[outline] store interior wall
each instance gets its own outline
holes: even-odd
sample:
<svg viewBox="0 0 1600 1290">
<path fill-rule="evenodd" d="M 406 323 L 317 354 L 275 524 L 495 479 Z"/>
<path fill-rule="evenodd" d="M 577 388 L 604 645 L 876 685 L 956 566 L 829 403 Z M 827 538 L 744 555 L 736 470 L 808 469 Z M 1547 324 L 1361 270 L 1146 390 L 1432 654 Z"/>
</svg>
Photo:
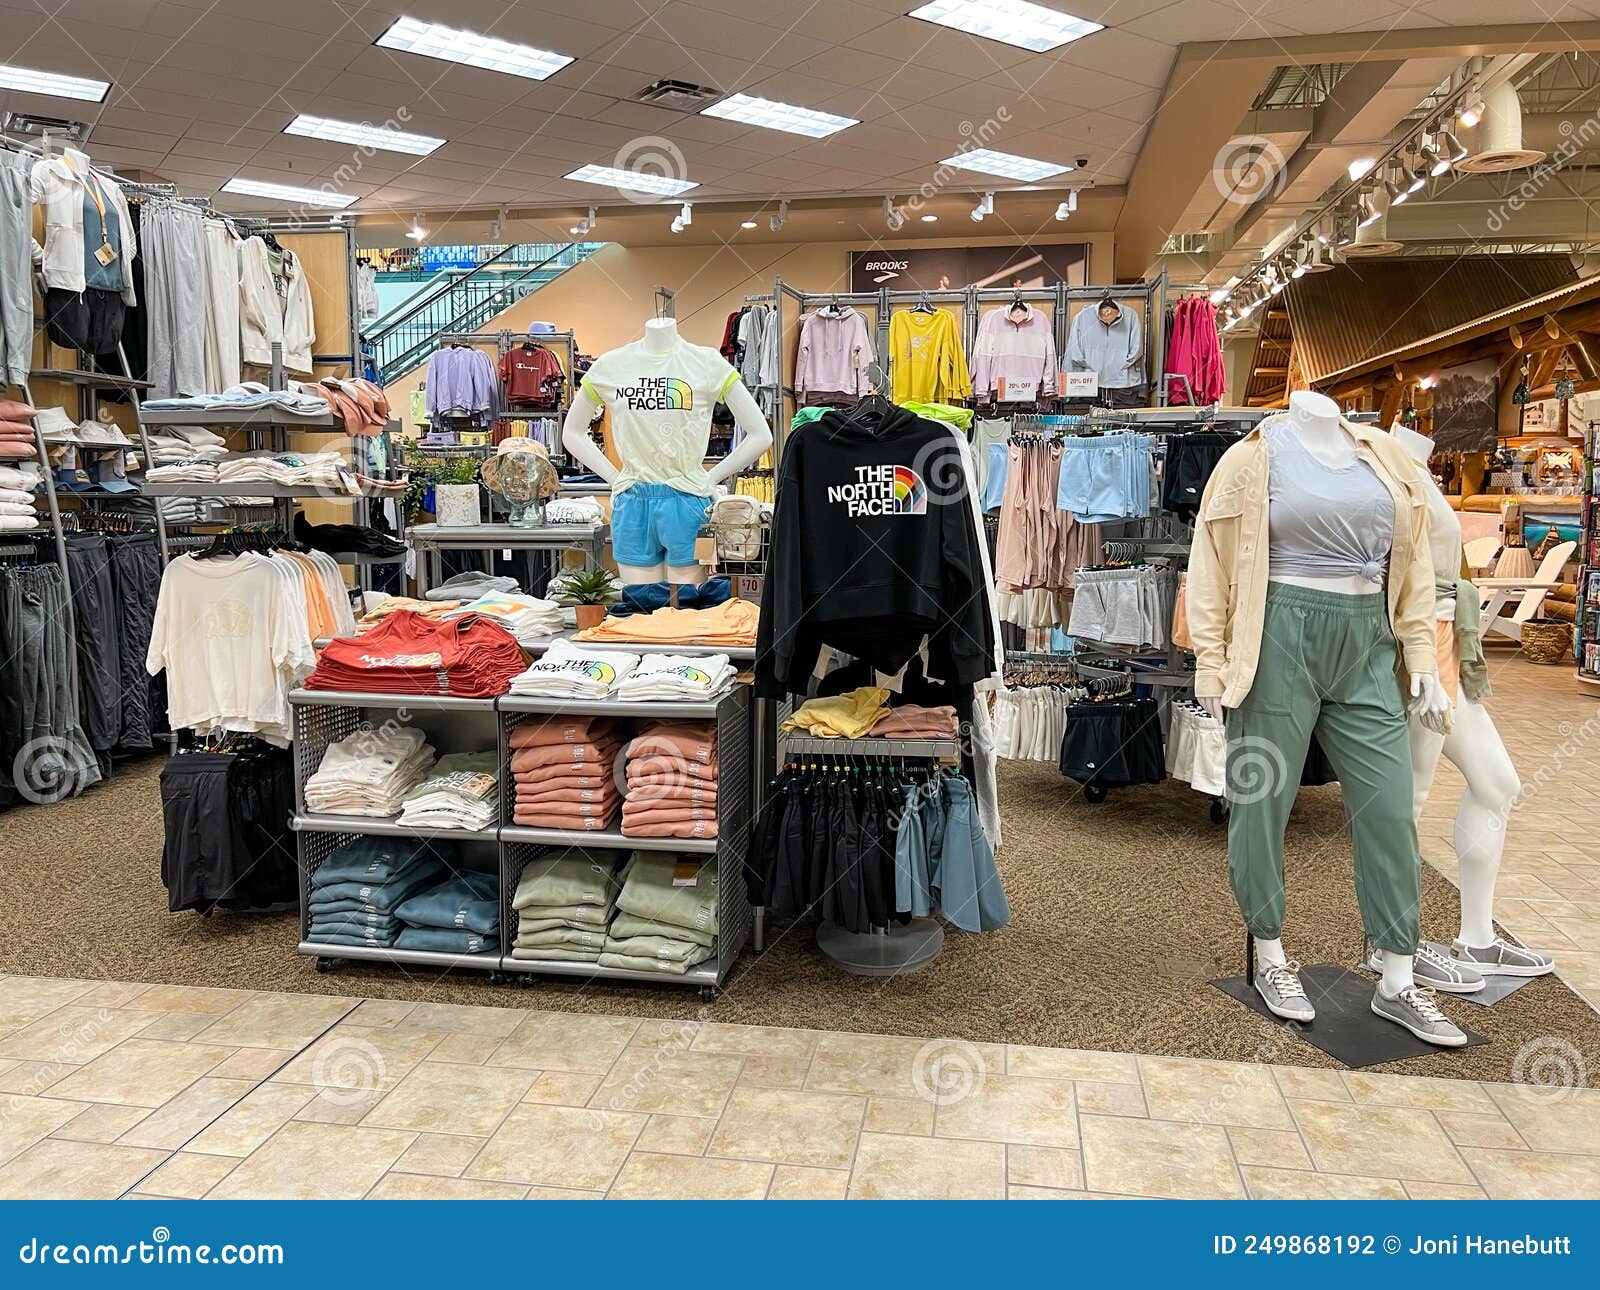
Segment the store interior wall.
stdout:
<svg viewBox="0 0 1600 1290">
<path fill-rule="evenodd" d="M 529 322 L 543 319 L 575 332 L 581 352 L 596 356 L 640 337 L 644 321 L 653 315 L 654 289 L 662 285 L 672 290 L 680 334 L 692 343 L 716 347 L 720 343 L 728 314 L 742 307 L 748 294 L 771 292 L 775 276 L 806 292 L 845 291 L 849 286 L 849 253 L 872 245 L 865 236 L 853 240 L 824 243 L 628 247 L 613 243 L 482 326 L 480 331 L 525 330 Z M 921 247 L 1074 243 L 1089 245 L 1089 273 L 1092 281 L 1109 275 L 1112 262 L 1112 234 L 1080 232 L 1070 236 L 973 239 L 931 239 L 894 244 L 893 251 Z M 387 387 L 392 407 L 403 408 L 427 369 L 425 364 Z M 788 300 L 784 308 L 793 324 L 794 301 Z"/>
</svg>

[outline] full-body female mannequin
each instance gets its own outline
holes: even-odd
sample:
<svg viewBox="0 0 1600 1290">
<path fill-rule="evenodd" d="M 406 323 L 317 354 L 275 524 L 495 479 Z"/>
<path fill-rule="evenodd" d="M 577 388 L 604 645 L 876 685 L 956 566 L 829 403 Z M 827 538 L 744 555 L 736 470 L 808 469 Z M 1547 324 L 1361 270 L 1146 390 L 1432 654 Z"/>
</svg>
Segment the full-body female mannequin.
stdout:
<svg viewBox="0 0 1600 1290">
<path fill-rule="evenodd" d="M 1223 457 L 1207 488 L 1189 576 L 1188 615 L 1197 657 L 1197 698 L 1218 719 L 1229 709 L 1230 879 L 1256 943 L 1255 985 L 1272 1013 L 1306 1022 L 1316 1014 L 1282 945 L 1282 837 L 1313 728 L 1343 785 L 1363 917 L 1383 970 L 1372 1010 L 1432 1043 L 1454 1047 L 1466 1041 L 1413 979 L 1419 895 L 1406 716 L 1395 674 L 1403 648 L 1412 714 L 1431 729 L 1442 731 L 1450 701 L 1437 680 L 1431 566 L 1413 460 L 1385 437 L 1351 428 L 1328 398 L 1303 391 L 1291 394 L 1289 414 L 1265 423 Z M 1244 781 L 1264 769 L 1266 784 Z"/>
<path fill-rule="evenodd" d="M 1427 470 L 1433 441 L 1414 430 L 1398 425 L 1392 433 L 1418 460 L 1428 503 L 1429 534 L 1435 568 L 1441 675 L 1453 701 L 1448 729 L 1438 732 L 1413 716 L 1409 728 L 1415 781 L 1414 812 L 1421 819 L 1441 754 L 1461 772 L 1467 784 L 1455 821 L 1454 844 L 1458 860 L 1461 913 L 1459 933 L 1446 956 L 1425 945 L 1418 952 L 1417 977 L 1445 993 L 1473 993 L 1482 989 L 1483 976 L 1527 977 L 1546 974 L 1555 968 L 1551 956 L 1511 944 L 1496 935 L 1493 925 L 1494 892 L 1506 838 L 1507 818 L 1522 788 L 1515 767 L 1481 698 L 1488 696 L 1487 676 L 1475 659 L 1462 665 L 1457 647 L 1457 592 L 1472 598 L 1476 592 L 1456 580 L 1462 565 L 1462 539 L 1460 521 Z"/>
<path fill-rule="evenodd" d="M 716 350 L 683 341 L 672 318 L 647 320 L 642 339 L 602 355 L 583 378 L 562 426 L 565 451 L 613 486 L 612 546 L 623 583 L 699 583 L 705 573 L 694 557 L 694 541 L 708 512 L 714 485 L 757 462 L 772 442 L 772 433 L 752 394 L 740 383 L 736 372 Z M 703 465 L 714 404 L 719 401 L 727 404 L 743 436 L 734 450 L 707 472 Z M 623 462 L 620 469 L 608 459 L 587 432 L 603 405 L 611 410 L 613 436 Z"/>
</svg>

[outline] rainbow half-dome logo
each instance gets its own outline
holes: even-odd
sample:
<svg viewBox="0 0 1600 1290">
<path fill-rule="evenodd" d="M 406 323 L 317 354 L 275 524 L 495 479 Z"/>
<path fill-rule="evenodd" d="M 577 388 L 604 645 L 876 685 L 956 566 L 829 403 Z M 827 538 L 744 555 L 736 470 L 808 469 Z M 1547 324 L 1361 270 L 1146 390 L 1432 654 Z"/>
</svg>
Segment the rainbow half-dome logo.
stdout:
<svg viewBox="0 0 1600 1290">
<path fill-rule="evenodd" d="M 916 471 L 906 466 L 895 466 L 893 483 L 894 514 L 925 514 L 927 510 L 927 496 L 923 481 Z"/>
<path fill-rule="evenodd" d="M 603 684 L 610 685 L 615 681 L 616 673 L 614 666 L 606 662 L 600 661 L 593 661 L 584 670 L 584 675 Z"/>
<path fill-rule="evenodd" d="M 693 401 L 691 388 L 687 381 L 677 378 L 668 378 L 666 382 L 666 391 L 665 406 L 667 410 L 692 410 Z"/>
</svg>

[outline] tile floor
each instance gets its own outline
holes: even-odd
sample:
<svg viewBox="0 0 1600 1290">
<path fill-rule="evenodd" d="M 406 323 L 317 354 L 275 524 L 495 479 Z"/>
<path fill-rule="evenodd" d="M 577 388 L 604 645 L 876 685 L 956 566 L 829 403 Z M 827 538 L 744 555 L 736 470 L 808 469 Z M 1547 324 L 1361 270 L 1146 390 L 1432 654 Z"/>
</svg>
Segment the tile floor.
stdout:
<svg viewBox="0 0 1600 1290">
<path fill-rule="evenodd" d="M 0 977 L 0 1197 L 746 1198 L 1465 1197 L 1600 1197 L 1600 1088 L 1567 1089 L 909 1038 L 134 983 Z M 1600 784 L 1589 785 L 1600 711 L 1562 672 L 1495 657 L 1497 719 L 1530 793 L 1513 816 L 1499 904 L 1504 923 L 1531 943 L 1552 948 L 1570 985 L 1600 1001 L 1600 860 L 1590 840 L 1600 816 Z M 1461 779 L 1444 765 L 1422 828 L 1426 858 L 1451 873 L 1450 827 Z"/>
<path fill-rule="evenodd" d="M 10 1031 L 0 1038 L 0 1197 L 576 1198 L 641 1197 L 839 1198 L 1344 1197 L 1600 1197 L 1600 1089 L 1560 1090 L 1400 1076 L 692 1022 L 663 1022 L 497 1008 L 12 977 L 0 978 Z"/>
</svg>

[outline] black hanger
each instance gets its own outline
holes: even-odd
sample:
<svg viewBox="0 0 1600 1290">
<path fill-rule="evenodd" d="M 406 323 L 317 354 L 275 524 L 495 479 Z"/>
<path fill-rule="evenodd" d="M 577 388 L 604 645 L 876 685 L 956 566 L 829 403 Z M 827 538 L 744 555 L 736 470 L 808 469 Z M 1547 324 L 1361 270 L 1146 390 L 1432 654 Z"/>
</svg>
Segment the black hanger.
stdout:
<svg viewBox="0 0 1600 1290">
<path fill-rule="evenodd" d="M 271 250 L 278 253 L 283 253 L 284 249 L 274 234 L 266 230 L 260 230 L 255 235 Z"/>
<path fill-rule="evenodd" d="M 849 425 L 860 425 L 870 418 L 882 418 L 887 416 L 895 406 L 881 394 L 874 392 L 862 397 L 845 415 L 844 421 Z"/>
<path fill-rule="evenodd" d="M 919 295 L 918 301 L 912 307 L 912 312 L 932 314 L 936 312 L 935 308 L 928 300 L 926 291 L 922 291 Z"/>
</svg>

